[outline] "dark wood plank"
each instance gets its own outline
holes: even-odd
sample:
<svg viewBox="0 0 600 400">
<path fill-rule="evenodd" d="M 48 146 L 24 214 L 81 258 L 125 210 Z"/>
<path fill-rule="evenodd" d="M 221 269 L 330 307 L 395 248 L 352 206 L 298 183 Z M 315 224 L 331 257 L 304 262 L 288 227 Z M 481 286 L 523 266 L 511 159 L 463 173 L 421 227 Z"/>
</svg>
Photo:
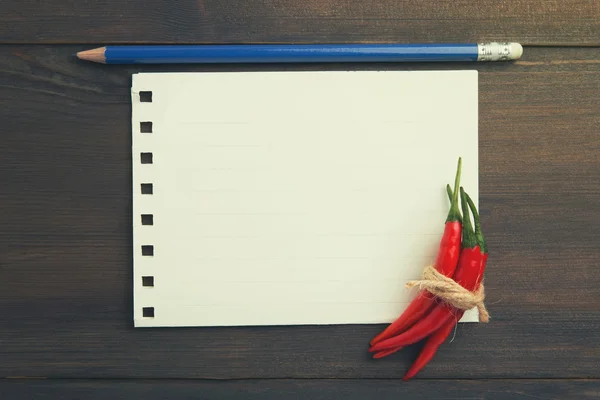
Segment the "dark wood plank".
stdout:
<svg viewBox="0 0 600 400">
<path fill-rule="evenodd" d="M 400 378 L 417 352 L 418 345 L 385 360 L 372 361 L 366 351 L 368 340 L 383 328 L 379 325 L 154 329 L 132 329 L 130 112 L 129 95 L 131 73 L 139 71 L 203 71 L 225 69 L 221 66 L 123 67 L 76 62 L 70 55 L 81 47 L 0 46 L 0 118 L 2 125 L 0 169 L 0 376 L 230 378 Z M 514 63 L 431 65 L 356 65 L 352 68 L 434 69 L 477 68 L 480 72 L 480 161 L 481 211 L 491 253 L 486 279 L 492 323 L 460 326 L 453 342 L 445 345 L 420 378 L 506 378 L 599 377 L 600 344 L 600 246 L 600 139 L 597 89 L 600 85 L 600 58 L 594 50 L 537 48 L 529 50 L 522 61 Z M 284 69 L 344 69 L 339 65 L 288 66 Z M 235 66 L 228 69 L 278 69 L 274 66 Z"/>
<path fill-rule="evenodd" d="M 465 0 L 442 2 L 435 0 L 423 0 L 416 3 L 411 0 L 371 0 L 367 1 L 323 0 L 300 1 L 294 0 L 178 0 L 128 0 L 69 1 L 5 0 L 0 4 L 0 11 L 4 24 L 0 24 L 0 43 L 115 43 L 150 42 L 173 43 L 294 42 L 469 42 L 489 40 L 503 40 L 542 45 L 600 45 L 600 7 L 597 0 Z"/>
<path fill-rule="evenodd" d="M 461 399 L 498 400 L 516 400 L 547 399 L 575 400 L 598 399 L 600 395 L 600 381 L 596 380 L 472 380 L 468 381 L 438 380 L 423 380 L 406 383 L 390 380 L 262 380 L 237 381 L 107 380 L 5 380 L 0 382 L 0 394 L 2 398 L 14 400 L 27 399 L 75 399 L 79 400 L 132 399 L 237 399 L 242 398 L 246 400 L 265 399 L 327 399 L 360 400 L 374 398 L 379 400 L 416 399 L 440 400 Z"/>
</svg>

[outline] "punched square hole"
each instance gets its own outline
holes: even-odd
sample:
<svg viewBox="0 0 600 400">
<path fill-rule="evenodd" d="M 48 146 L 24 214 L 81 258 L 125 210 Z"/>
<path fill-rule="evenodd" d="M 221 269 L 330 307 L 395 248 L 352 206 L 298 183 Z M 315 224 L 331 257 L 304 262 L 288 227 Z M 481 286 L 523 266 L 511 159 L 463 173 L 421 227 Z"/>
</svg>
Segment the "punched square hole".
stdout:
<svg viewBox="0 0 600 400">
<path fill-rule="evenodd" d="M 140 98 L 140 102 L 152 102 L 152 91 L 140 91 L 139 94 Z"/>
<path fill-rule="evenodd" d="M 142 225 L 153 225 L 153 214 L 142 214 L 141 217 Z"/>
<path fill-rule="evenodd" d="M 141 186 L 141 193 L 144 194 L 153 194 L 153 184 L 151 183 L 142 183 Z"/>
<path fill-rule="evenodd" d="M 153 123 L 149 121 L 143 121 L 145 122 L 140 122 L 140 129 L 141 133 L 152 133 L 153 131 Z"/>
<path fill-rule="evenodd" d="M 143 307 L 142 312 L 143 310 L 143 317 L 148 317 L 153 318 L 155 315 L 154 311 L 154 307 Z"/>
<path fill-rule="evenodd" d="M 153 162 L 153 153 L 149 152 L 142 152 L 141 155 L 141 163 L 144 164 L 152 164 Z"/>
<path fill-rule="evenodd" d="M 143 257 L 144 256 L 153 256 L 154 254 L 154 246 L 152 245 L 142 245 L 141 248 Z"/>
<path fill-rule="evenodd" d="M 154 277 L 152 276 L 143 276 L 142 279 L 142 285 L 146 287 L 154 287 Z"/>
</svg>

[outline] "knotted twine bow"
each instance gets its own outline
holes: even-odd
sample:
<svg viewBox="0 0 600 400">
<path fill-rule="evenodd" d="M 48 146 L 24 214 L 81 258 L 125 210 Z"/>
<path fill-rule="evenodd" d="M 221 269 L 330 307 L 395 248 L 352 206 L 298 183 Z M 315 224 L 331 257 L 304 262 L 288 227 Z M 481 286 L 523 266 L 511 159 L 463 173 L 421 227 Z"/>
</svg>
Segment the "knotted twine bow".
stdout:
<svg viewBox="0 0 600 400">
<path fill-rule="evenodd" d="M 425 268 L 421 280 L 410 281 L 405 284 L 408 289 L 417 286 L 421 289 L 425 289 L 442 300 L 458 309 L 465 311 L 477 307 L 479 314 L 479 322 L 488 323 L 490 316 L 484 304 L 485 295 L 483 282 L 480 284 L 478 289 L 474 292 L 470 292 L 452 279 L 441 274 L 431 266 Z"/>
</svg>

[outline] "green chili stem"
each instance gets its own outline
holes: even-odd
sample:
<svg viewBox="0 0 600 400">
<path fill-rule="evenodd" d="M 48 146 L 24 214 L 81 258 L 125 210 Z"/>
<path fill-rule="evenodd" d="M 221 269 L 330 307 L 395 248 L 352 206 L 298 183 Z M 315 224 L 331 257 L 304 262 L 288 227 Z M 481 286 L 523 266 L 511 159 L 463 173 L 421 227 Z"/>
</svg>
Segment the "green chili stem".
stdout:
<svg viewBox="0 0 600 400">
<path fill-rule="evenodd" d="M 453 195 L 449 212 L 447 218 L 446 222 L 450 222 L 461 221 L 461 215 L 459 207 L 458 193 L 460 184 L 460 178 L 462 166 L 462 158 L 459 156 L 457 170 L 455 178 Z"/>
<path fill-rule="evenodd" d="M 471 222 L 471 219 L 469 213 L 469 208 L 466 196 L 463 187 L 460 187 L 461 203 L 461 207 L 463 212 L 462 227 L 462 233 L 463 237 L 462 246 L 464 248 L 475 248 L 478 244 Z"/>
<path fill-rule="evenodd" d="M 480 217 L 477 209 L 474 203 L 468 194 L 466 194 L 466 199 L 473 216 L 475 228 L 475 236 L 481 250 L 481 252 L 485 254 L 488 253 L 487 245 L 483 234 L 480 221 Z"/>
</svg>

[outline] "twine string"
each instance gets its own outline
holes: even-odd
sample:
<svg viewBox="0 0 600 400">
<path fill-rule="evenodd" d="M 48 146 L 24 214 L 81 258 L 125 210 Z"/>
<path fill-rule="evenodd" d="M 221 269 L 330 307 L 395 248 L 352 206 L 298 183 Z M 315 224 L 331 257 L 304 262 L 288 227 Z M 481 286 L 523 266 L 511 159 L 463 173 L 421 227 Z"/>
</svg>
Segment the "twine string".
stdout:
<svg viewBox="0 0 600 400">
<path fill-rule="evenodd" d="M 466 289 L 452 279 L 440 273 L 431 266 L 424 268 L 422 279 L 406 282 L 406 288 L 418 287 L 423 290 L 426 290 L 439 298 L 443 301 L 458 309 L 465 311 L 476 307 L 479 314 L 479 321 L 485 323 L 489 322 L 490 317 L 484 303 L 485 295 L 483 282 L 481 283 L 476 291 L 472 292 Z"/>
</svg>

